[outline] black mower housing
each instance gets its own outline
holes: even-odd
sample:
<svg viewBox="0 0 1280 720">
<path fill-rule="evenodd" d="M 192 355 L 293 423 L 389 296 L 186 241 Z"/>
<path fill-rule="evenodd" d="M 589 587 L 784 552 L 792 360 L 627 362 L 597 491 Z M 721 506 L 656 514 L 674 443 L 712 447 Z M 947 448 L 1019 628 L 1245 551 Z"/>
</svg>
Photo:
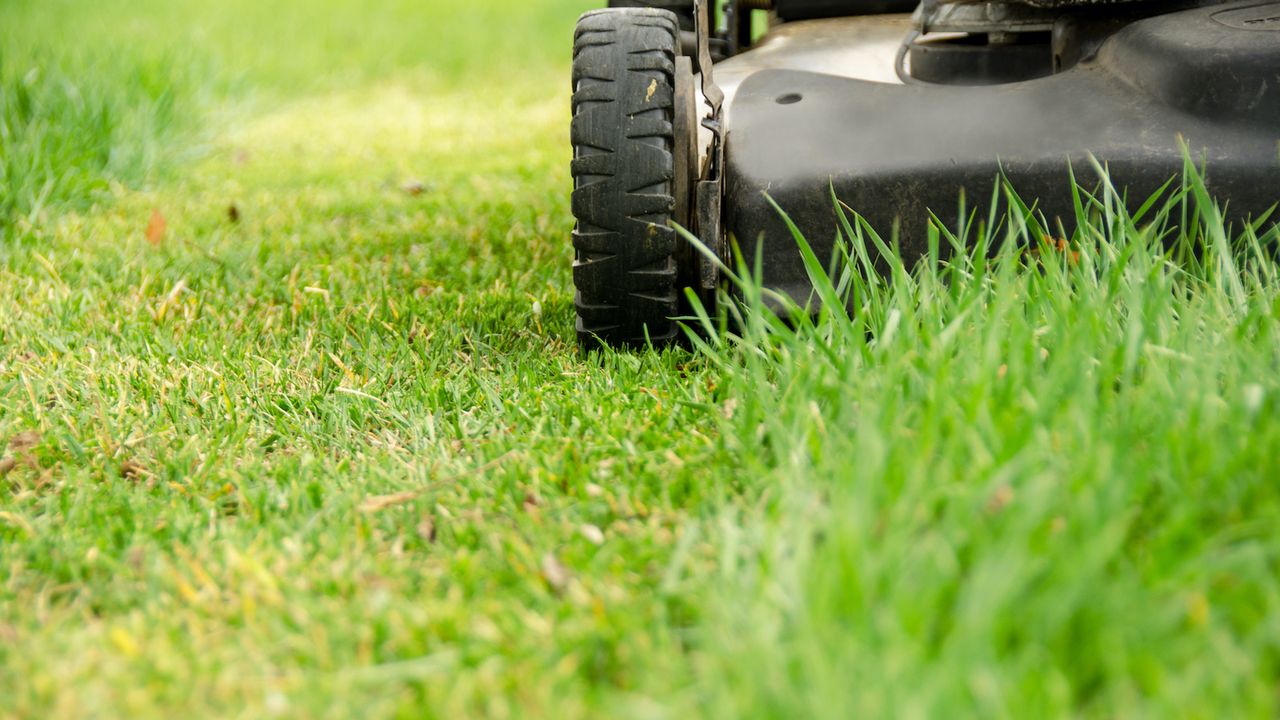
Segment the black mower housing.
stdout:
<svg viewBox="0 0 1280 720">
<path fill-rule="evenodd" d="M 886 238 L 895 232 L 905 259 L 924 255 L 929 210 L 951 229 L 961 226 L 959 198 L 963 192 L 967 210 L 986 219 L 996 178 L 1003 172 L 1023 199 L 1035 205 L 1051 224 L 1060 221 L 1071 231 L 1070 171 L 1086 187 L 1098 181 L 1090 155 L 1108 168 L 1112 182 L 1137 204 L 1184 170 L 1184 144 L 1197 164 L 1204 163 L 1209 191 L 1227 202 L 1227 216 L 1237 222 L 1264 216 L 1280 198 L 1280 3 L 1251 0 L 1160 14 L 1107 28 L 1105 19 L 1093 50 L 1070 67 L 1027 81 L 975 86 L 914 83 L 895 85 L 794 70 L 764 69 L 748 77 L 737 90 L 728 109 L 723 222 L 748 259 L 762 253 L 764 284 L 804 302 L 811 288 L 793 237 L 769 199 L 784 208 L 822 258 L 833 252 L 837 223 L 830 191 L 864 217 Z"/>
</svg>

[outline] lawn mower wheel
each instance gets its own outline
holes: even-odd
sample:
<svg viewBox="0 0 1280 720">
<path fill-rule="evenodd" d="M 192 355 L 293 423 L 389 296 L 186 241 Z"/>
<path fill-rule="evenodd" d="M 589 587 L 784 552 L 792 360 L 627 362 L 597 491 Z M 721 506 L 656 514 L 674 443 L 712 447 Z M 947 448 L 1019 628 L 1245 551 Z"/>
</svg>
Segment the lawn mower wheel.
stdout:
<svg viewBox="0 0 1280 720">
<path fill-rule="evenodd" d="M 573 190 L 571 207 L 577 222 L 573 235 L 578 340 L 586 347 L 596 347 L 601 341 L 612 346 L 666 345 L 678 340 L 679 291 L 690 276 L 687 244 L 677 234 L 672 222 L 688 227 L 695 123 L 691 98 L 693 76 L 688 58 L 680 57 L 678 17 L 666 10 L 651 8 L 614 8 L 588 13 L 580 19 L 575 32 L 571 134 Z"/>
</svg>

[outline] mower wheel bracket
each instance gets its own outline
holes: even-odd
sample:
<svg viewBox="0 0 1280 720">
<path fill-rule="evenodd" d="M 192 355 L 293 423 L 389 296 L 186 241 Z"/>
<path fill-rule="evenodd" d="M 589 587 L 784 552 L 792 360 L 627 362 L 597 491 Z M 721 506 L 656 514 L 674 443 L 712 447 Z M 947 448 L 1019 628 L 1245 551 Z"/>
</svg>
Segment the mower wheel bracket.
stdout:
<svg viewBox="0 0 1280 720">
<path fill-rule="evenodd" d="M 703 95 L 712 110 L 712 115 L 718 117 L 724 97 L 723 91 L 715 84 L 712 74 L 712 61 L 710 49 L 711 30 L 708 0 L 695 0 L 696 4 L 695 13 L 695 27 L 697 51 L 694 57 L 695 61 L 694 72 L 701 77 Z"/>
</svg>

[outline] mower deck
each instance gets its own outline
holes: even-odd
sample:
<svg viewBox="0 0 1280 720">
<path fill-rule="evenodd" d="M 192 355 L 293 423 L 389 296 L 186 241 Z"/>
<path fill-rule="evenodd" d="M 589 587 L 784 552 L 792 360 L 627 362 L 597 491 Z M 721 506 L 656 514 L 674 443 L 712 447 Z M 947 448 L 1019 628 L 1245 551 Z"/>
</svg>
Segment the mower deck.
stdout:
<svg viewBox="0 0 1280 720">
<path fill-rule="evenodd" d="M 894 69 L 895 55 L 911 27 L 911 16 L 907 14 L 889 14 L 800 21 L 778 25 L 758 41 L 750 51 L 726 59 L 715 64 L 715 80 L 725 94 L 726 112 L 731 110 L 732 100 L 739 86 L 754 73 L 764 70 L 794 70 L 890 84 L 901 84 Z"/>
<path fill-rule="evenodd" d="M 963 87 L 928 84 L 902 85 L 892 74 L 892 48 L 901 42 L 899 18 L 858 18 L 786 24 L 787 36 L 716 66 L 716 78 L 727 90 L 724 225 L 748 258 L 761 249 L 765 284 L 803 303 L 811 290 L 795 242 L 769 198 L 786 210 L 822 258 L 832 253 L 837 224 L 830 189 L 886 237 L 896 230 L 903 255 L 910 258 L 924 255 L 929 210 L 951 229 L 960 224 L 958 199 L 963 192 L 969 210 L 986 219 L 995 179 L 1002 169 L 1024 200 L 1034 202 L 1050 223 L 1072 224 L 1069 165 L 1086 188 L 1097 181 L 1089 154 L 1108 166 L 1113 183 L 1139 204 L 1183 169 L 1182 139 L 1195 159 L 1207 161 L 1207 185 L 1216 196 L 1229 199 L 1229 215 L 1237 220 L 1261 216 L 1280 198 L 1280 33 L 1244 30 L 1221 22 L 1222 15 L 1247 2 L 1159 16 L 1133 23 L 1107 40 L 1093 60 L 1044 78 L 1007 84 Z M 1252 13 L 1280 10 L 1274 2 Z"/>
</svg>

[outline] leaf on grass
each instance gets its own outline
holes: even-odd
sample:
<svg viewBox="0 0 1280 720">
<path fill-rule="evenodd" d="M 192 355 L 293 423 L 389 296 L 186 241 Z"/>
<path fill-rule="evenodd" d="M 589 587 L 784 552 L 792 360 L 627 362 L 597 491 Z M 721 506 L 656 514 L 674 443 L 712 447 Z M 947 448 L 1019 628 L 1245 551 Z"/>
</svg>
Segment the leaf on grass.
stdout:
<svg viewBox="0 0 1280 720">
<path fill-rule="evenodd" d="M 373 513 L 410 502 L 418 497 L 420 491 L 404 491 L 402 492 L 385 495 L 371 496 L 365 499 L 359 506 L 360 511 L 366 513 Z"/>
<path fill-rule="evenodd" d="M 568 585 L 571 578 L 571 574 L 568 568 L 552 553 L 548 553 L 542 558 L 541 567 L 541 573 L 544 579 L 551 588 L 557 592 L 563 591 Z"/>
<path fill-rule="evenodd" d="M 146 238 L 148 242 L 157 247 L 164 238 L 167 228 L 167 223 L 165 218 L 161 212 L 157 209 L 153 209 L 146 231 Z"/>
<path fill-rule="evenodd" d="M 1006 485 L 1000 485 L 987 501 L 985 509 L 988 514 L 994 515 L 1003 511 L 1014 499 L 1014 492 L 1012 488 Z"/>
<path fill-rule="evenodd" d="M 136 572 L 141 572 L 145 567 L 145 563 L 147 558 L 145 548 L 139 546 L 131 549 L 126 556 L 126 561 L 131 568 Z"/>
<path fill-rule="evenodd" d="M 731 420 L 735 415 L 738 404 L 738 400 L 735 398 L 728 398 L 725 402 L 722 408 L 722 412 L 725 418 Z"/>
<path fill-rule="evenodd" d="M 127 479 L 138 479 L 150 475 L 143 465 L 135 461 L 127 460 L 120 465 L 120 476 Z"/>
<path fill-rule="evenodd" d="M 1080 255 L 1079 251 L 1072 250 L 1067 239 L 1055 236 L 1045 235 L 1043 238 L 1045 246 L 1050 250 L 1066 256 L 1073 263 L 1078 263 Z M 1037 248 L 1032 248 L 1034 254 L 1038 254 Z"/>
<path fill-rule="evenodd" d="M 42 437 L 37 431 L 24 431 L 13 436 L 7 444 L 13 454 L 0 457 L 0 477 L 4 477 L 14 470 L 20 464 L 35 469 L 39 469 L 39 462 L 33 455 L 31 451 L 41 443 Z"/>
<path fill-rule="evenodd" d="M 421 539 L 429 543 L 435 543 L 437 536 L 437 529 L 436 524 L 431 517 L 426 517 L 416 526 L 416 532 Z"/>
<path fill-rule="evenodd" d="M 605 540 L 605 536 L 602 530 L 597 526 L 590 524 L 584 524 L 580 529 L 581 534 L 591 543 L 598 546 L 603 544 Z"/>
<path fill-rule="evenodd" d="M 41 435 L 35 431 L 24 431 L 13 436 L 9 441 L 9 448 L 15 452 L 20 454 L 33 448 L 39 444 L 41 440 Z"/>
</svg>

